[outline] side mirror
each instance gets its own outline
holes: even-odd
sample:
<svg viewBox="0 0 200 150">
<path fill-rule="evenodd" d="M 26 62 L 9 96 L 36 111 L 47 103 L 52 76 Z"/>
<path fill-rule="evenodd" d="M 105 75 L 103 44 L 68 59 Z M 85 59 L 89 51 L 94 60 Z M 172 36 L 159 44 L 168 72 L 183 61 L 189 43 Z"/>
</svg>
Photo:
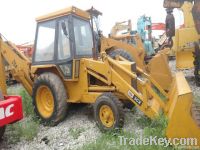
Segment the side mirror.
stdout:
<svg viewBox="0 0 200 150">
<path fill-rule="evenodd" d="M 68 32 L 67 31 L 65 22 L 62 22 L 61 25 L 63 32 L 65 36 L 68 36 Z"/>
</svg>

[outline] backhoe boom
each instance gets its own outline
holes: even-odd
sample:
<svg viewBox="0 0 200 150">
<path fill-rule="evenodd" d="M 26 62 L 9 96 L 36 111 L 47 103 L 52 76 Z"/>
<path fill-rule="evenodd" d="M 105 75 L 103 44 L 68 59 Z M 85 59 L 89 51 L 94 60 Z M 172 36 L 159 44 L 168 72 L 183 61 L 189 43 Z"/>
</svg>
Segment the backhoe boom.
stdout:
<svg viewBox="0 0 200 150">
<path fill-rule="evenodd" d="M 1 80 L 1 83 L 2 81 L 1 87 L 4 95 L 5 93 L 6 95 L 6 87 L 5 83 L 3 83 L 6 79 L 5 78 L 5 68 L 4 70 L 5 64 L 4 66 L 3 60 L 5 60 L 7 62 L 11 69 L 12 74 L 16 80 L 23 84 L 23 85 L 31 96 L 32 94 L 32 88 L 33 82 L 31 78 L 30 67 L 31 63 L 29 59 L 24 56 L 24 54 L 19 51 L 15 45 L 10 42 L 6 41 L 4 41 L 2 35 L 0 37 L 0 59 L 1 63 L 0 68 L 0 78 L 4 80 Z"/>
</svg>

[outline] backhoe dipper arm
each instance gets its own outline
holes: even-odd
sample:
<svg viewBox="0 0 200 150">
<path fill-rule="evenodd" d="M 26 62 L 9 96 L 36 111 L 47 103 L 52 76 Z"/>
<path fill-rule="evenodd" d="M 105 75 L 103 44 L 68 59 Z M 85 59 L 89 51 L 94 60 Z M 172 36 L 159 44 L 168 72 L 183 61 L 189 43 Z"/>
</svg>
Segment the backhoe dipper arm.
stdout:
<svg viewBox="0 0 200 150">
<path fill-rule="evenodd" d="M 2 35 L 0 35 L 0 62 L 0 76 L 2 81 L 0 81 L 0 85 L 4 94 L 6 94 L 5 76 L 5 72 L 3 60 L 6 60 L 11 69 L 11 72 L 13 76 L 16 80 L 20 81 L 26 89 L 31 96 L 32 94 L 32 88 L 33 82 L 31 78 L 30 67 L 31 63 L 29 59 L 24 56 L 24 54 L 19 51 L 15 45 L 10 42 L 6 41 L 3 40 Z"/>
<path fill-rule="evenodd" d="M 190 3 L 192 6 L 192 11 L 187 8 L 183 8 L 184 10 L 183 12 L 189 13 L 192 12 L 192 14 L 195 26 L 197 30 L 198 34 L 200 34 L 200 16 L 199 18 L 200 10 L 200 1 L 198 0 L 164 0 L 163 7 L 168 9 L 181 8 L 183 7 L 184 3 Z M 186 25 L 188 21 L 187 20 L 189 19 L 185 18 L 184 21 L 185 19 L 185 26 L 188 26 Z M 189 15 L 185 15 L 183 16 L 187 16 Z"/>
</svg>

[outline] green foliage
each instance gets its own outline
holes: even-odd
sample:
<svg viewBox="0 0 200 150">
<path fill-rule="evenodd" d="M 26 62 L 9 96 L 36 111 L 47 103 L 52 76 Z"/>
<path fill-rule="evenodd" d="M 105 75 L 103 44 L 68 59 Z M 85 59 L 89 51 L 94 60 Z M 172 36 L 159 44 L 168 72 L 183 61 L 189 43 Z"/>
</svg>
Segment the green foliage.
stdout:
<svg viewBox="0 0 200 150">
<path fill-rule="evenodd" d="M 168 122 L 166 117 L 162 114 L 160 116 L 155 119 L 149 122 L 151 123 L 146 127 L 144 129 L 144 135 L 147 136 L 152 136 L 165 137 L 166 130 Z"/>
<path fill-rule="evenodd" d="M 8 142 L 11 143 L 16 143 L 20 141 L 22 139 L 28 140 L 32 140 L 37 134 L 39 129 L 39 120 L 36 119 L 32 104 L 32 99 L 25 90 L 24 88 L 20 87 L 16 87 L 16 89 L 12 88 L 10 88 L 9 93 L 17 95 L 20 95 L 22 98 L 23 107 L 24 119 L 20 121 L 13 124 L 7 126 L 6 134 L 8 138 Z"/>
<path fill-rule="evenodd" d="M 32 101 L 32 99 L 24 89 L 20 90 L 19 94 L 21 95 L 23 104 L 23 111 L 26 117 L 30 116 L 34 117 L 35 115 L 33 108 Z"/>
<path fill-rule="evenodd" d="M 152 121 L 146 117 L 144 116 L 137 120 L 139 126 L 140 125 L 144 127 L 144 131 L 143 135 L 138 134 L 127 131 L 124 131 L 124 130 L 117 133 L 105 133 L 100 136 L 97 140 L 88 144 L 86 144 L 82 147 L 78 149 L 83 150 L 134 150 L 156 150 L 168 150 L 175 149 L 172 147 L 167 147 L 156 145 L 133 145 L 129 143 L 131 141 L 127 141 L 126 144 L 120 143 L 120 137 L 124 137 L 129 139 L 134 138 L 134 139 L 139 138 L 141 137 L 139 136 L 145 137 L 154 136 L 161 137 L 165 137 L 165 129 L 167 125 L 167 119 L 163 116 L 165 115 L 160 115 L 159 117 Z"/>
<path fill-rule="evenodd" d="M 39 127 L 39 123 L 34 120 L 31 118 L 27 118 L 23 120 L 14 124 L 7 126 L 7 132 L 6 132 L 8 139 L 8 143 L 16 143 L 20 141 L 21 139 L 30 140 L 31 140 L 37 135 Z"/>
<path fill-rule="evenodd" d="M 69 133 L 74 139 L 78 139 L 78 138 L 82 132 L 84 132 L 85 129 L 83 128 L 71 128 L 69 129 Z"/>
</svg>

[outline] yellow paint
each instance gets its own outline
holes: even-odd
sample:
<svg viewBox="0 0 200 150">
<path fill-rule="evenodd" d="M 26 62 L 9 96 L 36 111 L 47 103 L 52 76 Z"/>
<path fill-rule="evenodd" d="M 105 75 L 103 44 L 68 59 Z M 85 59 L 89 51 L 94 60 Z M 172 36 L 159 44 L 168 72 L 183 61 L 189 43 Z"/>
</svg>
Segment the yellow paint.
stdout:
<svg viewBox="0 0 200 150">
<path fill-rule="evenodd" d="M 184 3 L 181 8 L 182 11 L 184 15 L 184 27 L 176 30 L 175 34 L 175 38 L 173 40 L 174 42 L 173 51 L 175 51 L 176 59 L 176 67 L 179 69 L 189 69 L 193 67 L 194 67 L 193 62 L 194 60 L 192 52 L 194 52 L 194 42 L 198 42 L 199 38 L 199 36 L 195 27 L 193 18 L 191 9 L 192 11 L 193 4 L 190 2 L 184 2 Z"/>
<path fill-rule="evenodd" d="M 181 8 L 182 11 L 184 15 L 184 24 L 185 28 L 188 28 L 195 27 L 195 26 L 192 13 L 193 3 L 186 1 L 185 1 Z"/>
<path fill-rule="evenodd" d="M 3 95 L 7 95 L 7 87 L 6 83 L 5 68 L 3 64 L 4 64 L 4 63 L 2 55 L 0 53 L 0 80 L 1 78 L 0 83 L 0 92 L 4 93 L 3 94 Z"/>
<path fill-rule="evenodd" d="M 115 121 L 114 115 L 112 109 L 111 110 L 110 106 L 106 105 L 102 105 L 100 108 L 99 115 L 100 120 L 105 127 L 109 128 L 113 126 Z"/>
<path fill-rule="evenodd" d="M 44 85 L 43 85 L 41 86 L 37 89 L 36 96 L 36 105 L 40 115 L 44 118 L 48 118 L 51 117 L 52 113 L 53 115 L 54 109 L 54 98 L 52 93 L 50 89 L 48 89 L 50 88 Z"/>
<path fill-rule="evenodd" d="M 74 14 L 79 16 L 85 19 L 90 19 L 90 16 L 88 12 L 87 14 L 87 12 L 77 8 L 73 6 L 59 10 L 55 12 L 50 13 L 46 15 L 41 16 L 37 18 L 36 19 L 37 22 L 42 22 L 53 19 L 64 16 L 71 14 Z"/>
<path fill-rule="evenodd" d="M 30 71 L 30 67 L 31 63 L 26 56 L 17 49 L 15 45 L 10 42 L 5 42 L 0 36 L 0 47 L 2 58 L 6 60 L 8 63 L 11 70 L 10 70 L 13 76 L 17 81 L 21 82 L 26 89 L 27 91 L 30 95 L 32 94 L 32 90 L 33 82 L 31 78 L 32 75 Z M 2 76 L 0 76 L 2 81 L 3 79 L 4 81 L 4 75 Z M 3 63 L 1 65 L 3 66 L 0 66 L 5 68 L 5 67 Z M 5 94 L 5 89 L 4 92 Z"/>
<path fill-rule="evenodd" d="M 144 56 L 145 52 L 140 40 L 136 35 L 136 40 L 139 43 L 136 48 L 130 45 L 117 41 L 103 37 L 101 39 L 101 59 L 95 60 L 91 58 L 81 58 L 78 66 L 77 60 L 73 60 L 73 68 L 72 79 L 65 79 L 55 65 L 40 65 L 31 67 L 31 63 L 22 55 L 16 51 L 13 50 L 14 46 L 6 44 L 1 38 L 0 41 L 0 51 L 3 58 L 7 60 L 9 64 L 13 67 L 12 73 L 22 83 L 31 96 L 34 78 L 38 76 L 38 70 L 46 71 L 50 71 L 58 75 L 64 83 L 68 97 L 67 102 L 76 103 L 95 103 L 96 99 L 104 92 L 112 92 L 122 100 L 128 100 L 133 103 L 147 116 L 153 119 L 159 114 L 160 110 L 164 111 L 169 120 L 167 131 L 167 137 L 171 138 L 178 137 L 197 137 L 200 141 L 200 130 L 191 115 L 192 93 L 182 73 L 179 73 L 173 78 L 170 71 L 167 60 L 165 55 L 161 53 L 157 54 L 147 65 L 144 62 Z M 54 110 L 54 99 L 50 89 L 46 86 L 40 86 L 37 92 L 36 101 L 39 112 L 44 118 L 49 118 L 52 114 Z M 128 51 L 133 57 L 138 67 L 136 72 L 132 72 L 131 67 L 133 63 L 122 59 L 114 60 L 107 56 L 105 52 L 109 49 L 113 49 L 116 48 L 121 48 Z M 88 13 L 85 12 L 73 7 L 69 9 L 63 10 L 41 17 L 36 20 L 39 22 L 44 21 L 72 13 L 74 13 L 84 18 L 89 18 Z M 100 109 L 100 114 L 101 122 L 107 127 L 113 126 L 115 119 L 112 109 L 107 105 L 103 105 Z M 176 46 L 181 48 L 190 37 L 190 33 L 195 33 L 190 30 L 179 30 L 177 36 L 182 36 L 187 32 L 185 39 L 181 39 L 176 44 Z M 153 89 L 155 86 L 165 97 L 167 101 L 163 101 Z M 131 79 L 135 79 L 137 83 L 136 88 L 132 86 Z M 94 82 L 90 78 L 92 75 L 94 79 L 99 79 Z M 0 72 L 0 76 L 2 80 L 4 74 Z M 165 92 L 166 89 L 170 92 Z"/>
<path fill-rule="evenodd" d="M 147 72 L 151 78 L 152 78 L 165 90 L 169 90 L 170 86 L 171 86 L 172 78 L 172 74 L 170 69 L 168 63 L 167 55 L 160 53 L 162 54 L 158 54 L 152 58 L 147 67 Z"/>
<path fill-rule="evenodd" d="M 193 28 L 185 28 L 179 29 L 176 31 L 175 42 L 175 48 L 174 46 L 176 53 L 176 67 L 179 69 L 188 69 L 193 67 L 194 66 L 193 63 L 194 59 L 193 56 L 194 48 L 194 44 L 192 44 L 196 41 L 198 41 L 198 35 L 196 31 L 195 27 L 191 27 Z"/>
<path fill-rule="evenodd" d="M 177 73 L 175 77 L 174 81 L 172 85 L 172 89 L 170 93 L 170 97 L 168 105 L 168 110 L 166 113 L 169 120 L 169 121 L 166 134 L 168 138 L 197 138 L 198 142 L 198 147 L 200 144 L 200 129 L 197 124 L 195 120 L 192 116 L 191 111 L 193 101 L 193 97 L 192 92 L 183 74 L 184 73 Z"/>
</svg>

